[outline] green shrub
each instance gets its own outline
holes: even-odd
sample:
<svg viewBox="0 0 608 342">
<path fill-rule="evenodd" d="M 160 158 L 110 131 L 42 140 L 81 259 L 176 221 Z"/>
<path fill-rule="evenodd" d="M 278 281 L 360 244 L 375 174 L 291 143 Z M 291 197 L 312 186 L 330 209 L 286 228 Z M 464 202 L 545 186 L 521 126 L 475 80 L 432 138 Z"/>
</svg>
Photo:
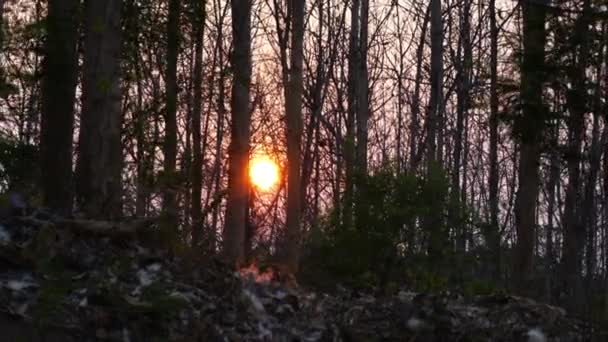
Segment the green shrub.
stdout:
<svg viewBox="0 0 608 342">
<path fill-rule="evenodd" d="M 437 202 L 442 202 L 447 194 L 447 182 L 443 170 L 434 170 L 430 173 L 431 177 L 427 180 L 417 176 L 396 173 L 389 167 L 384 167 L 359 182 L 365 186 L 364 198 L 355 198 L 365 202 L 365 216 L 356 218 L 357 222 L 356 227 L 343 227 L 340 223 L 335 211 L 329 214 L 309 238 L 305 244 L 303 266 L 301 274 L 302 281 L 315 286 L 330 287 L 336 283 L 354 286 L 371 287 L 394 287 L 395 279 L 402 281 L 408 277 L 425 283 L 424 287 L 431 289 L 442 287 L 446 281 L 440 275 L 433 275 L 432 279 L 423 279 L 419 276 L 413 276 L 414 272 L 407 273 L 400 260 L 409 255 L 420 253 L 415 247 L 421 244 L 416 240 L 420 234 L 419 222 L 430 214 L 441 215 L 442 207 L 437 207 Z M 437 229 L 445 230 L 443 220 L 438 220 L 440 225 Z M 422 269 L 434 270 L 423 262 Z"/>
</svg>

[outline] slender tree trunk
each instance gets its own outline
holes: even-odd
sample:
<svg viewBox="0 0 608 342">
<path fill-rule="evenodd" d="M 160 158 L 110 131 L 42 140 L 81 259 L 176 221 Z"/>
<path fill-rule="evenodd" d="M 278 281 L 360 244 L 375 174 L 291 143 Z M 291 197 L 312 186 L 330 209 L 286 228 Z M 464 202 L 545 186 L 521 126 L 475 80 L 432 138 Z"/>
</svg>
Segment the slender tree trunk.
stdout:
<svg viewBox="0 0 608 342">
<path fill-rule="evenodd" d="M 587 67 L 588 54 L 586 41 L 589 30 L 588 16 L 590 9 L 590 0 L 585 0 L 582 15 L 578 19 L 575 25 L 573 41 L 575 45 L 573 55 L 573 65 L 569 74 L 569 78 L 572 83 L 572 91 L 568 92 L 567 103 L 570 114 L 568 121 L 568 152 L 566 158 L 568 173 L 568 184 L 566 189 L 563 251 L 562 266 L 562 279 L 564 283 L 564 289 L 571 299 L 568 305 L 573 309 L 579 305 L 582 293 L 582 254 L 585 238 L 585 228 L 581 218 L 582 190 L 581 177 L 582 143 L 585 132 L 585 115 L 587 111 L 587 95 L 585 71 Z"/>
<path fill-rule="evenodd" d="M 48 4 L 46 51 L 44 63 L 43 94 L 43 106 L 41 122 L 41 166 L 44 176 L 41 180 L 43 193 L 43 202 L 54 211 L 68 216 L 72 209 L 72 156 L 72 148 L 76 86 L 78 71 L 77 51 L 78 39 L 78 16 L 80 5 L 80 0 L 50 0 Z"/>
<path fill-rule="evenodd" d="M 589 168 L 586 177 L 582 207 L 581 211 L 582 223 L 587 234 L 586 265 L 586 271 L 588 283 L 592 279 L 595 273 L 596 257 L 595 239 L 597 231 L 598 214 L 596 197 L 597 181 L 600 167 L 601 155 L 601 143 L 606 144 L 606 133 L 608 129 L 604 128 L 601 138 L 599 125 L 600 117 L 597 111 L 594 116 L 590 154 Z"/>
<path fill-rule="evenodd" d="M 77 163 L 77 186 L 76 190 L 79 207 L 88 217 L 111 219 L 122 215 L 122 193 L 121 182 L 122 160 L 121 132 L 122 120 L 120 104 L 120 60 L 122 40 L 121 19 L 122 0 L 108 0 L 106 1 L 90 1 L 86 3 L 85 41 L 84 46 L 82 111 L 79 141 L 79 153 Z"/>
<path fill-rule="evenodd" d="M 556 203 L 555 199 L 556 193 L 556 188 L 559 181 L 559 173 L 560 171 L 559 158 L 556 151 L 551 153 L 549 164 L 549 177 L 547 187 L 547 216 L 548 214 L 547 225 L 545 233 L 546 264 L 548 297 L 547 299 L 550 303 L 552 297 L 550 289 L 552 288 L 553 276 L 553 267 L 555 258 L 554 245 L 553 246 L 555 225 L 554 220 Z M 558 143 L 559 133 L 559 129 L 556 125 L 551 133 L 551 138 L 550 146 L 555 148 Z"/>
<path fill-rule="evenodd" d="M 409 131 L 410 137 L 410 144 L 409 169 L 410 173 L 414 173 L 417 169 L 422 156 L 419 152 L 418 142 L 420 125 L 419 121 L 421 89 L 423 74 L 423 69 L 424 49 L 428 24 L 430 20 L 431 5 L 430 2 L 425 14 L 422 26 L 420 40 L 417 48 L 416 57 L 416 71 L 414 85 L 414 92 L 412 96 L 411 109 L 411 115 Z"/>
<path fill-rule="evenodd" d="M 165 110 L 165 135 L 163 148 L 164 160 L 164 174 L 165 180 L 163 192 L 163 209 L 166 221 L 165 222 L 167 229 L 177 229 L 177 202 L 176 198 L 177 188 L 176 162 L 177 154 L 177 64 L 179 49 L 179 36 L 180 0 L 170 0 L 167 27 L 167 58 L 165 74 L 166 109 Z"/>
<path fill-rule="evenodd" d="M 437 144 L 438 120 L 442 116 L 440 112 L 442 107 L 443 69 L 443 33 L 442 10 L 441 0 L 431 0 L 430 7 L 431 5 L 431 58 L 430 81 L 431 85 L 429 103 L 429 109 L 427 115 L 426 159 L 427 163 L 427 182 L 433 182 L 435 172 L 437 172 L 438 161 Z M 429 233 L 428 253 L 430 259 L 433 264 L 441 263 L 443 258 L 446 237 L 442 229 L 441 215 L 437 213 L 443 209 L 441 204 L 442 198 L 434 198 L 437 208 L 425 218 L 424 226 Z M 429 185 L 434 188 L 434 184 Z"/>
<path fill-rule="evenodd" d="M 460 191 L 460 172 L 463 144 L 464 122 L 469 110 L 469 103 L 470 81 L 472 73 L 472 48 L 470 38 L 470 2 L 465 0 L 460 16 L 460 36 L 456 62 L 457 72 L 456 84 L 457 92 L 457 111 L 456 126 L 452 164 L 452 173 L 450 198 L 450 214 L 451 226 L 457 229 L 456 240 L 456 248 L 459 253 L 464 253 L 466 244 L 465 233 L 461 215 Z"/>
<path fill-rule="evenodd" d="M 344 154 L 345 180 L 343 218 L 343 226 L 348 229 L 352 228 L 353 222 L 353 207 L 354 203 L 356 170 L 355 166 L 356 160 L 355 142 L 356 118 L 359 106 L 358 100 L 359 78 L 356 76 L 359 71 L 360 58 L 359 49 L 360 39 L 359 35 L 360 13 L 360 0 L 353 0 L 351 6 L 351 28 L 349 40 L 348 67 L 348 86 L 347 101 L 348 105 L 346 123 L 346 137 L 344 143 Z"/>
<path fill-rule="evenodd" d="M 357 125 L 356 162 L 356 183 L 357 197 L 355 202 L 356 210 L 356 225 L 359 230 L 365 229 L 368 215 L 369 206 L 367 196 L 367 184 L 368 163 L 367 159 L 368 139 L 369 101 L 369 85 L 367 64 L 368 56 L 368 36 L 369 0 L 361 0 L 361 15 L 358 58 L 358 68 L 357 73 L 358 81 L 356 125 Z"/>
<path fill-rule="evenodd" d="M 205 11 L 206 1 L 200 1 L 196 0 L 194 4 L 195 11 L 193 19 L 193 23 L 195 35 L 194 78 L 192 125 L 193 141 L 193 161 L 191 178 L 192 182 L 191 198 L 192 202 L 191 212 L 192 224 L 192 243 L 194 247 L 200 242 L 203 227 L 202 208 L 202 169 L 203 165 L 202 160 L 201 128 L 202 102 L 202 82 L 203 72 L 202 68 L 203 50 L 203 38 L 206 12 Z"/>
<path fill-rule="evenodd" d="M 301 159 L 302 111 L 303 81 L 303 52 L 305 0 L 290 0 L 288 7 L 289 15 L 292 25 L 290 48 L 290 63 L 288 88 L 286 93 L 287 147 L 288 173 L 287 182 L 287 192 L 286 243 L 283 258 L 289 270 L 295 274 L 299 268 L 299 260 L 301 213 L 300 193 L 301 179 Z"/>
<path fill-rule="evenodd" d="M 539 176 L 538 172 L 545 117 L 542 94 L 544 76 L 544 54 L 546 33 L 545 28 L 545 7 L 526 1 L 523 5 L 523 61 L 521 75 L 521 97 L 523 112 L 523 118 L 516 125 L 516 133 L 520 137 L 519 184 L 515 201 L 515 221 L 517 236 L 517 243 L 513 269 L 515 286 L 518 291 L 525 294 L 529 291 L 528 285 L 532 274 L 535 228 L 536 210 L 539 182 Z"/>
<path fill-rule="evenodd" d="M 493 251 L 492 256 L 492 275 L 495 280 L 500 280 L 500 259 L 501 255 L 500 248 L 500 237 L 498 217 L 499 213 L 499 165 L 498 161 L 499 125 L 498 111 L 499 107 L 499 103 L 497 83 L 498 75 L 498 38 L 499 30 L 497 26 L 495 0 L 490 0 L 489 10 L 490 22 L 491 49 L 490 64 L 490 114 L 489 122 L 490 140 L 490 168 L 488 182 L 490 213 L 490 222 L 487 235 L 488 239 L 486 242 L 489 250 Z"/>
<path fill-rule="evenodd" d="M 250 128 L 250 90 L 252 66 L 251 57 L 251 16 L 252 0 L 231 0 L 233 41 L 234 47 L 232 54 L 232 64 L 234 75 L 231 104 L 232 109 L 231 142 L 229 153 L 229 168 L 228 195 L 223 238 L 223 253 L 228 262 L 238 267 L 245 261 L 245 230 L 250 184 L 248 174 Z"/>
</svg>

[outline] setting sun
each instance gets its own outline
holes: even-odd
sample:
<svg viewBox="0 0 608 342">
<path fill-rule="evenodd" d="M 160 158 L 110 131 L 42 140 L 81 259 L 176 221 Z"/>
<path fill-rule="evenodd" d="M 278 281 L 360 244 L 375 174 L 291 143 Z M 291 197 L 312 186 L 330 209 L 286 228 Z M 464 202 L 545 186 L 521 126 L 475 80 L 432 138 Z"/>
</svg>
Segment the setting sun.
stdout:
<svg viewBox="0 0 608 342">
<path fill-rule="evenodd" d="M 266 191 L 270 189 L 278 183 L 279 179 L 279 169 L 277 163 L 268 157 L 266 156 L 254 156 L 250 163 L 250 177 L 252 182 L 258 189 Z"/>
</svg>

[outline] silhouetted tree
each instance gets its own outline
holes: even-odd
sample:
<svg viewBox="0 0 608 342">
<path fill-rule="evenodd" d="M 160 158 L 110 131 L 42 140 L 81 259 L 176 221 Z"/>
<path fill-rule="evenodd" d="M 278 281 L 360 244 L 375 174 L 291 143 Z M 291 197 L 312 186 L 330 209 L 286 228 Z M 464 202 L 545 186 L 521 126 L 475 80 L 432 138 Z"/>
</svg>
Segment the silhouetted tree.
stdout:
<svg viewBox="0 0 608 342">
<path fill-rule="evenodd" d="M 232 115 L 231 132 L 231 143 L 229 151 L 229 164 L 228 195 L 223 236 L 223 253 L 229 262 L 237 266 L 241 265 L 245 260 L 245 229 L 250 183 L 248 173 L 250 126 L 251 115 L 250 110 L 250 95 L 252 64 L 251 59 L 251 16 L 252 0 L 241 1 L 237 0 L 231 0 L 232 20 L 232 28 L 234 44 L 231 60 L 234 73 L 231 104 Z"/>
<path fill-rule="evenodd" d="M 50 208 L 63 214 L 69 214 L 72 208 L 73 190 L 72 164 L 73 154 L 73 133 L 78 63 L 77 54 L 80 0 L 50 0 L 48 4 L 47 27 L 47 36 L 45 44 L 45 56 L 43 68 L 44 75 L 43 84 L 43 101 L 41 121 L 41 139 L 40 144 L 42 177 L 41 181 L 44 203 Z"/>
</svg>

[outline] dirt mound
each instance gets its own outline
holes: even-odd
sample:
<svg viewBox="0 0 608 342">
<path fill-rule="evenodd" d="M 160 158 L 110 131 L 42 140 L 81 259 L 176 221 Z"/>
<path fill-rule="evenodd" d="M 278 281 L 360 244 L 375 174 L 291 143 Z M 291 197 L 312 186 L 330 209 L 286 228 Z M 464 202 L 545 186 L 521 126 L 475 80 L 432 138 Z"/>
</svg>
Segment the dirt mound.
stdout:
<svg viewBox="0 0 608 342">
<path fill-rule="evenodd" d="M 393 296 L 380 297 L 343 289 L 332 295 L 316 293 L 292 286 L 287 287 L 272 281 L 272 277 L 260 280 L 250 268 L 245 272 L 233 272 L 219 262 L 211 259 L 193 267 L 191 260 L 185 260 L 153 247 L 139 237 L 156 228 L 148 222 L 113 223 L 62 220 L 39 216 L 5 219 L 0 226 L 0 328 L 6 340 L 45 341 L 414 341 L 589 341 L 591 332 L 588 326 L 567 316 L 564 310 L 522 298 L 505 295 L 485 296 L 466 301 L 459 295 L 448 293 L 437 295 L 411 293 L 404 290 Z"/>
</svg>

